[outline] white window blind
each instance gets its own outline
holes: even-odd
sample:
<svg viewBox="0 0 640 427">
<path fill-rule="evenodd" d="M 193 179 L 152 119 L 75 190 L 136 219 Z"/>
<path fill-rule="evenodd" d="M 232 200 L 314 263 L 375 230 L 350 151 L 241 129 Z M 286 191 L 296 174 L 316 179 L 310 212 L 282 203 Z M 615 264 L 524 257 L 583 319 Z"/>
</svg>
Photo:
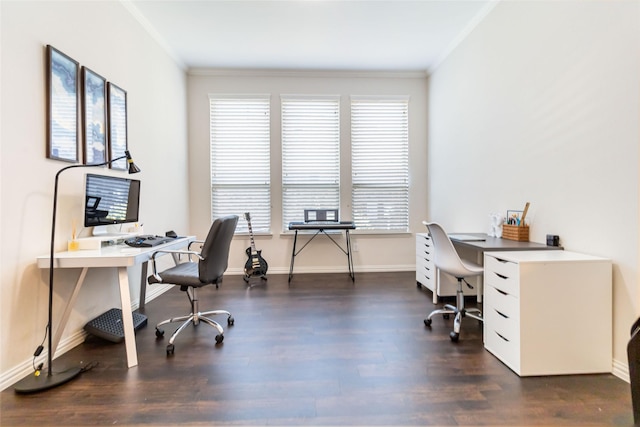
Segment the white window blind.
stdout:
<svg viewBox="0 0 640 427">
<path fill-rule="evenodd" d="M 271 203 L 270 196 L 270 95 L 210 95 L 210 152 L 212 204 L 211 209 L 212 220 L 224 215 L 235 214 L 241 216 L 235 232 L 248 232 L 248 227 L 243 215 L 246 211 L 250 213 L 253 232 L 270 232 Z"/>
<path fill-rule="evenodd" d="M 282 96 L 281 106 L 282 112 L 282 174 L 283 186 L 282 190 L 283 230 L 288 230 L 288 222 L 304 220 L 304 208 L 339 208 L 340 194 L 340 141 L 339 96 Z"/>
<path fill-rule="evenodd" d="M 409 178 L 408 155 L 408 98 L 385 99 L 376 99 L 361 97 L 352 97 L 351 102 L 352 184 L 352 217 L 359 229 L 372 230 L 409 231 Z"/>
</svg>

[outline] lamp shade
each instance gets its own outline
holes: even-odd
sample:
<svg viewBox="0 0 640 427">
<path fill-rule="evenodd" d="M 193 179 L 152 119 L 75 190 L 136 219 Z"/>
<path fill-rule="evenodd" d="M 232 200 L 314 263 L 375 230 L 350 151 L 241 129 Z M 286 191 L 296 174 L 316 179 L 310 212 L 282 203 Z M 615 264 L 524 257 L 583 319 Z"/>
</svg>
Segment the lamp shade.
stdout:
<svg viewBox="0 0 640 427">
<path fill-rule="evenodd" d="M 128 173 L 131 174 L 141 172 L 141 170 L 134 162 L 128 150 L 126 150 L 125 153 L 128 165 Z"/>
</svg>

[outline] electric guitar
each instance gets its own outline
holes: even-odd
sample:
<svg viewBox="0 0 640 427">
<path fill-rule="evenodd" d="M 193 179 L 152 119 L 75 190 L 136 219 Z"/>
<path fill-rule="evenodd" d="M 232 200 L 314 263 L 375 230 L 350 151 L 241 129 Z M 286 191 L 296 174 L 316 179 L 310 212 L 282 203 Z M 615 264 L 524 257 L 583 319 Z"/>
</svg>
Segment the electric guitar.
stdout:
<svg viewBox="0 0 640 427">
<path fill-rule="evenodd" d="M 245 274 L 244 280 L 247 282 L 251 276 L 259 276 L 266 281 L 266 275 L 268 267 L 268 263 L 266 261 L 261 255 L 261 250 L 256 250 L 252 228 L 251 224 L 250 213 L 246 212 L 244 216 L 248 224 L 251 245 L 246 250 L 248 258 L 246 262 L 244 270 Z"/>
</svg>

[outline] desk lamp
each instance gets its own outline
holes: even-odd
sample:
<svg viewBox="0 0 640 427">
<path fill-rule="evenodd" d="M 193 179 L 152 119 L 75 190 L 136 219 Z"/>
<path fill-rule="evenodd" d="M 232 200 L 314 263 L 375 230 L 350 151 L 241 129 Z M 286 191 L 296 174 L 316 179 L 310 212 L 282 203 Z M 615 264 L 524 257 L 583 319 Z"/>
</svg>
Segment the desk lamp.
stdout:
<svg viewBox="0 0 640 427">
<path fill-rule="evenodd" d="M 74 168 L 89 167 L 97 167 L 109 165 L 119 160 L 126 158 L 128 163 L 128 174 L 137 173 L 141 171 L 133 161 L 129 151 L 127 150 L 124 155 L 103 163 L 95 164 L 78 164 L 65 167 L 59 170 L 55 176 L 55 180 L 53 202 L 53 209 L 50 254 L 49 277 L 48 323 L 47 325 L 48 343 L 48 358 L 47 375 L 41 375 L 31 374 L 20 381 L 14 386 L 14 390 L 18 393 L 30 393 L 42 391 L 52 388 L 67 382 L 79 375 L 82 371 L 80 367 L 71 368 L 62 372 L 53 372 L 52 361 L 53 363 L 52 334 L 52 318 L 54 271 L 54 244 L 57 206 L 58 181 L 61 173 L 66 170 Z M 43 350 L 40 346 L 36 352 L 36 356 Z"/>
</svg>

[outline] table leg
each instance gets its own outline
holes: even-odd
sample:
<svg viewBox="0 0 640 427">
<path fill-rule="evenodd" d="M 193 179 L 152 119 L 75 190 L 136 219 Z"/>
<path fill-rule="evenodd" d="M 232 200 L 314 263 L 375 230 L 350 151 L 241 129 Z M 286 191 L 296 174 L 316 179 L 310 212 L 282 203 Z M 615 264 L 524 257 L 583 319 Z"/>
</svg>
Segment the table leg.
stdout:
<svg viewBox="0 0 640 427">
<path fill-rule="evenodd" d="M 128 367 L 130 368 L 138 364 L 134 329 L 133 322 L 133 317 L 131 303 L 128 275 L 126 267 L 118 267 L 118 273 L 120 289 L 122 316 L 122 321 L 124 332 Z"/>
<path fill-rule="evenodd" d="M 140 285 L 139 308 L 144 309 L 146 301 L 146 289 L 147 285 L 148 265 L 148 261 L 144 261 L 141 265 L 141 278 Z"/>
<path fill-rule="evenodd" d="M 290 264 L 290 269 L 289 273 L 288 282 L 290 283 L 293 273 L 294 262 L 296 250 L 296 246 L 297 240 L 298 230 L 295 230 L 292 252 Z"/>
<path fill-rule="evenodd" d="M 484 293 L 483 284 L 483 275 L 479 275 L 477 281 L 477 302 L 482 304 L 483 300 L 483 291 Z M 484 252 L 482 251 L 478 251 L 476 261 L 477 265 L 483 266 L 484 256 Z"/>
<path fill-rule="evenodd" d="M 355 274 L 353 266 L 352 249 L 350 239 L 350 235 L 349 230 L 345 230 L 346 236 L 347 255 L 349 272 L 351 278 L 354 283 L 355 281 Z"/>
<path fill-rule="evenodd" d="M 53 359 L 63 332 L 72 310 L 75 305 L 78 295 L 88 271 L 88 267 L 84 267 L 81 271 L 80 275 L 76 282 L 73 292 L 68 301 L 62 316 L 59 322 L 54 335 L 52 337 L 52 359 Z"/>
</svg>

